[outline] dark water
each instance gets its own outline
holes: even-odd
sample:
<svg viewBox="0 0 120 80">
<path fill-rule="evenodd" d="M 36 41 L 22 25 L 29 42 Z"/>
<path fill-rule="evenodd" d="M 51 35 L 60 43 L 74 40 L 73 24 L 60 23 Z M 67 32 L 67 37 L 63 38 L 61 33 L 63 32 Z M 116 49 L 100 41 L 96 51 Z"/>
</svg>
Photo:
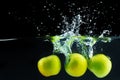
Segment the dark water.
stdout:
<svg viewBox="0 0 120 80">
<path fill-rule="evenodd" d="M 119 80 L 120 78 L 119 73 L 120 75 L 120 69 L 119 71 L 120 65 L 119 59 L 120 48 L 119 50 L 120 44 L 120 39 L 116 39 L 109 43 L 98 43 L 96 46 L 95 44 L 96 48 L 95 53 L 99 53 L 103 52 L 104 54 L 109 55 L 112 61 L 113 65 L 112 71 L 111 71 L 109 75 L 102 79 L 100 79 L 96 78 L 88 69 L 87 71 L 84 76 L 83 76 L 79 78 L 74 78 L 69 76 L 65 73 L 64 66 L 62 66 L 62 70 L 59 74 L 59 75 L 47 78 L 44 77 L 39 73 L 36 65 L 38 60 L 43 57 L 51 54 L 53 49 L 52 43 L 48 41 L 44 41 L 44 36 L 47 35 L 56 35 L 61 34 L 62 25 L 63 17 L 61 16 L 66 16 L 69 18 L 69 22 L 71 22 L 71 18 L 77 14 L 81 14 L 82 15 L 82 19 L 87 23 L 82 25 L 81 24 L 80 34 L 85 35 L 90 33 L 87 33 L 93 29 L 94 33 L 90 35 L 99 35 L 106 29 L 111 31 L 111 33 L 106 35 L 109 36 L 119 36 L 120 32 L 119 29 L 120 23 L 119 4 L 120 6 L 119 0 L 111 0 L 107 1 L 97 0 L 65 0 L 41 0 L 35 1 L 23 0 L 17 0 L 15 1 L 9 1 L 3 2 L 4 6 L 2 6 L 3 9 L 1 17 L 0 38 L 0 80 Z M 62 65 L 64 64 L 64 55 L 58 55 L 62 61 Z M 42 37 L 40 38 L 35 38 L 37 37 Z M 4 12 L 5 9 L 5 14 Z M 10 39 L 15 39 L 13 40 Z"/>
<path fill-rule="evenodd" d="M 107 55 L 109 55 L 112 61 L 113 65 L 112 70 L 109 75 L 102 79 L 100 79 L 96 78 L 88 69 L 87 71 L 84 76 L 83 76 L 79 78 L 74 78 L 65 73 L 64 66 L 63 67 L 65 58 L 63 54 L 57 55 L 60 57 L 62 64 L 62 68 L 60 73 L 59 74 L 59 75 L 47 78 L 44 77 L 39 73 L 36 65 L 38 60 L 43 57 L 46 56 L 50 55 L 53 49 L 52 46 L 53 45 L 49 42 L 44 42 L 43 40 L 39 39 L 23 39 L 19 40 L 6 42 L 0 42 L 0 80 L 10 80 L 8 79 L 17 80 L 57 80 L 77 80 L 111 80 L 113 79 L 118 80 L 120 79 L 119 75 L 120 73 L 119 66 L 120 68 L 119 57 L 120 48 L 119 50 L 120 43 L 120 39 L 116 40 L 114 40 L 110 43 L 99 43 L 96 45 L 96 49 L 97 48 L 95 52 L 97 53 L 101 53 L 101 52 Z M 101 49 L 102 46 L 102 51 Z"/>
</svg>

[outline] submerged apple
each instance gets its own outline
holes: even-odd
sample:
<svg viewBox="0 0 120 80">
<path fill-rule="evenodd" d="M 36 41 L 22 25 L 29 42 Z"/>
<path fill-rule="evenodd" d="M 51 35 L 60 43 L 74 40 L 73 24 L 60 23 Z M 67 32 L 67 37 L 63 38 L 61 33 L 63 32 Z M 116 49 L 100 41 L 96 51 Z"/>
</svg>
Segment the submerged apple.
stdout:
<svg viewBox="0 0 120 80">
<path fill-rule="evenodd" d="M 86 72 L 87 68 L 87 62 L 85 58 L 83 57 L 85 56 L 81 56 L 83 55 L 76 53 L 71 54 L 69 56 L 69 60 L 66 64 L 65 66 L 65 70 L 67 73 L 68 74 L 73 77 L 80 77 L 81 76 Z"/>
<path fill-rule="evenodd" d="M 43 76 L 48 77 L 56 75 L 60 72 L 61 67 L 61 63 L 59 57 L 55 55 L 51 55 L 46 57 L 41 58 L 38 62 L 38 66 L 37 64 L 38 69 Z"/>
<path fill-rule="evenodd" d="M 103 78 L 108 75 L 111 70 L 112 66 L 112 63 L 108 57 L 103 54 L 98 54 L 94 56 L 88 61 L 88 69 L 95 75 L 97 76 L 95 77 L 102 78 Z"/>
</svg>

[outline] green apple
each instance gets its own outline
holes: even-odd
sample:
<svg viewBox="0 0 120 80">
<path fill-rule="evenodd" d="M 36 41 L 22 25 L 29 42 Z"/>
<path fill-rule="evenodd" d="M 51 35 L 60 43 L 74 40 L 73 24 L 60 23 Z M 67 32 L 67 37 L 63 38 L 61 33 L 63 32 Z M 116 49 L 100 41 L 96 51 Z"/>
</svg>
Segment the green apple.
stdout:
<svg viewBox="0 0 120 80">
<path fill-rule="evenodd" d="M 43 76 L 48 77 L 56 75 L 60 72 L 61 68 L 61 62 L 58 56 L 54 55 L 49 55 L 51 56 L 44 57 L 39 60 L 37 66 L 39 71 Z"/>
<path fill-rule="evenodd" d="M 103 54 L 98 54 L 94 56 L 88 61 L 88 69 L 95 75 L 97 76 L 95 77 L 102 78 L 103 78 L 108 75 L 111 70 L 112 66 L 112 63 L 108 57 Z"/>
<path fill-rule="evenodd" d="M 67 74 L 73 77 L 80 77 L 81 76 L 86 72 L 87 68 L 87 60 L 84 58 L 85 57 L 78 53 L 73 53 L 69 55 L 69 60 L 66 64 L 65 66 L 65 70 Z"/>
</svg>

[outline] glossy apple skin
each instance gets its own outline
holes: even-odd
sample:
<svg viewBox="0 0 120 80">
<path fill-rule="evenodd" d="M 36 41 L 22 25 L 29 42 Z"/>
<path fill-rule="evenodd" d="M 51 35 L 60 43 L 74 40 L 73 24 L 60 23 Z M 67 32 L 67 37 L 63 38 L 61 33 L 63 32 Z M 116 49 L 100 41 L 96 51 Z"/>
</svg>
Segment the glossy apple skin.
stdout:
<svg viewBox="0 0 120 80">
<path fill-rule="evenodd" d="M 112 63 L 108 57 L 103 54 L 96 54 L 98 55 L 94 55 L 88 62 L 88 69 L 95 75 L 97 76 L 95 77 L 102 78 L 103 78 L 109 74 L 112 68 Z"/>
<path fill-rule="evenodd" d="M 43 76 L 48 77 L 56 75 L 60 72 L 61 68 L 61 62 L 58 56 L 54 55 L 49 55 L 51 56 L 44 57 L 39 60 L 37 66 L 39 71 Z"/>
<path fill-rule="evenodd" d="M 78 53 L 73 53 L 69 55 L 69 61 L 65 66 L 65 70 L 67 74 L 73 77 L 79 77 L 85 74 L 85 73 L 87 69 L 87 60 L 84 58 L 85 57 Z"/>
</svg>

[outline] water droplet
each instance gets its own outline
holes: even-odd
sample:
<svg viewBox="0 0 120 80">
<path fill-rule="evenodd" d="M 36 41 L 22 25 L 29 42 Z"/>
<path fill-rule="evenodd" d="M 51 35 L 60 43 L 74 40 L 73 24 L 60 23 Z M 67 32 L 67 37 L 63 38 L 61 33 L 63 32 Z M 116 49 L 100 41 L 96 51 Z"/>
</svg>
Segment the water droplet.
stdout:
<svg viewBox="0 0 120 80">
<path fill-rule="evenodd" d="M 8 15 L 11 15 L 11 12 L 8 12 Z"/>
<path fill-rule="evenodd" d="M 60 26 L 57 26 L 57 28 L 60 28 Z"/>
<path fill-rule="evenodd" d="M 25 19 L 28 19 L 28 17 L 25 17 Z"/>
<path fill-rule="evenodd" d="M 47 6 L 44 6 L 44 8 L 47 8 Z"/>
</svg>

